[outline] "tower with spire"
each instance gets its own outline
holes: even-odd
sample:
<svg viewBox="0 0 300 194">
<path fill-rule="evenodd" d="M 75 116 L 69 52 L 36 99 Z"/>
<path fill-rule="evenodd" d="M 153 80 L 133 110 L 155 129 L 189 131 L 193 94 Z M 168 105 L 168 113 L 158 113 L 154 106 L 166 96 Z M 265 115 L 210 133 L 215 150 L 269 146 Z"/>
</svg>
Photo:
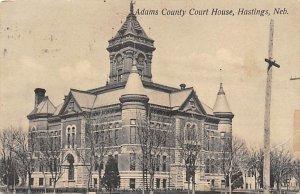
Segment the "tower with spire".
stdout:
<svg viewBox="0 0 300 194">
<path fill-rule="evenodd" d="M 152 54 L 155 49 L 154 42 L 145 32 L 138 21 L 134 12 L 133 1 L 130 4 L 130 12 L 126 18 L 126 20 L 121 27 L 117 32 L 115 36 L 109 40 L 109 46 L 106 48 L 109 53 L 110 63 L 110 67 L 109 80 L 108 84 L 114 84 L 122 82 L 126 82 L 132 66 L 134 62 L 136 62 L 139 75 L 146 81 L 151 81 L 152 79 L 151 67 L 152 61 Z"/>
<path fill-rule="evenodd" d="M 221 132 L 219 133 L 224 133 L 231 134 L 232 132 L 232 120 L 234 116 L 234 115 L 231 110 L 226 97 L 223 87 L 223 83 L 221 82 L 220 81 L 220 85 L 216 100 L 214 106 L 213 111 L 214 115 L 220 118 L 220 123 L 219 121 L 218 130 Z"/>
</svg>

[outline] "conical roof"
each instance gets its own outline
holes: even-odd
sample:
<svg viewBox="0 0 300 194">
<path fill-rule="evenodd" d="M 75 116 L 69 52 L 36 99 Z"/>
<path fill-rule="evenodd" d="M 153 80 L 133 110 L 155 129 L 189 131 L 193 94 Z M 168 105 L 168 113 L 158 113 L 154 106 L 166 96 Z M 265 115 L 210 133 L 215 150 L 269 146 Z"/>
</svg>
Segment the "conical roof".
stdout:
<svg viewBox="0 0 300 194">
<path fill-rule="evenodd" d="M 134 13 L 133 2 L 131 2 L 130 5 L 130 12 L 126 19 L 126 20 L 118 31 L 114 38 L 122 37 L 125 35 L 130 34 L 145 38 L 151 40 L 147 35 L 137 20 L 137 19 Z"/>
<path fill-rule="evenodd" d="M 232 113 L 227 100 L 223 87 L 222 83 L 220 83 L 220 86 L 219 91 L 217 95 L 217 96 L 213 110 L 214 113 L 216 114 L 221 113 L 225 113 L 233 115 L 232 114 Z"/>
<path fill-rule="evenodd" d="M 133 94 L 144 95 L 144 87 L 141 79 L 139 75 L 138 70 L 135 63 L 133 63 L 132 68 L 129 75 L 125 88 L 124 94 Z"/>
</svg>

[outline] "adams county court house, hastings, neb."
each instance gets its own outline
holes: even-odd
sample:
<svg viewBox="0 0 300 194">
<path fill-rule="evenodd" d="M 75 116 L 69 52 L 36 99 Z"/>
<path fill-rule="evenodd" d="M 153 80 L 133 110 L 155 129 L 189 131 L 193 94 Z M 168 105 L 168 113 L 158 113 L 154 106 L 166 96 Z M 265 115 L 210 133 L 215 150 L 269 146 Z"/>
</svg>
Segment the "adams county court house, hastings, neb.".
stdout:
<svg viewBox="0 0 300 194">
<path fill-rule="evenodd" d="M 202 145 L 195 177 L 196 190 L 207 190 L 213 186 L 219 188 L 224 182 L 224 176 L 219 168 L 215 165 L 222 156 L 220 143 L 223 136 L 231 136 L 232 130 L 232 120 L 234 116 L 230 109 L 221 83 L 216 98 L 215 104 L 212 109 L 201 101 L 192 87 L 187 88 L 183 83 L 177 88 L 167 86 L 153 82 L 151 69 L 154 46 L 154 40 L 147 36 L 137 19 L 131 2 L 130 12 L 115 36 L 110 39 L 107 49 L 109 53 L 110 65 L 109 79 L 105 86 L 85 91 L 81 90 L 71 89 L 61 105 L 55 107 L 48 96 L 44 96 L 47 90 L 40 88 L 35 89 L 35 106 L 31 113 L 27 116 L 29 120 L 29 136 L 36 139 L 29 139 L 36 142 L 47 131 L 59 145 L 64 168 L 62 168 L 63 174 L 57 182 L 57 187 L 64 188 L 86 188 L 88 177 L 87 164 L 78 154 L 80 150 L 84 150 L 90 141 L 86 133 L 87 124 L 91 118 L 85 117 L 91 112 L 99 117 L 100 113 L 105 113 L 105 119 L 95 119 L 98 131 L 94 133 L 105 142 L 105 151 L 103 163 L 99 168 L 104 168 L 109 154 L 116 158 L 120 175 L 120 189 L 142 189 L 142 171 L 138 159 L 140 155 L 139 150 L 140 146 L 137 131 L 138 119 L 142 118 L 149 121 L 151 128 L 162 131 L 170 130 L 177 134 L 181 133 L 185 134 L 192 128 L 202 134 L 203 139 L 198 139 Z M 186 173 L 185 166 L 180 154 L 177 137 L 167 140 L 174 143 L 161 146 L 161 152 L 157 157 L 157 165 L 154 180 L 154 189 L 187 189 Z M 39 165 L 38 154 L 33 153 L 37 160 L 32 167 L 32 176 L 30 181 L 33 187 L 51 186 L 51 176 L 43 171 Z M 95 188 L 99 184 L 98 175 L 96 169 L 92 173 L 90 184 Z M 33 152 L 39 152 L 38 147 Z"/>
</svg>

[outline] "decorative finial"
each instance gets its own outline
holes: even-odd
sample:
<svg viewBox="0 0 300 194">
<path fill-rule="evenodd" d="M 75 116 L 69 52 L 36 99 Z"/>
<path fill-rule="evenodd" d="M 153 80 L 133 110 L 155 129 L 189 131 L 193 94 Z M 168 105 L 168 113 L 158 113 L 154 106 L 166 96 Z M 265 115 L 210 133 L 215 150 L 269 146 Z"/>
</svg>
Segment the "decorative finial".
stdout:
<svg viewBox="0 0 300 194">
<path fill-rule="evenodd" d="M 222 76 L 222 70 L 220 67 L 220 86 L 219 90 L 218 95 L 225 95 L 224 88 L 223 90 Z"/>
<path fill-rule="evenodd" d="M 220 85 L 222 85 L 222 69 L 220 67 Z"/>
<path fill-rule="evenodd" d="M 130 13 L 133 14 L 134 13 L 134 9 L 133 4 L 134 4 L 133 0 L 131 0 L 130 7 Z"/>
</svg>

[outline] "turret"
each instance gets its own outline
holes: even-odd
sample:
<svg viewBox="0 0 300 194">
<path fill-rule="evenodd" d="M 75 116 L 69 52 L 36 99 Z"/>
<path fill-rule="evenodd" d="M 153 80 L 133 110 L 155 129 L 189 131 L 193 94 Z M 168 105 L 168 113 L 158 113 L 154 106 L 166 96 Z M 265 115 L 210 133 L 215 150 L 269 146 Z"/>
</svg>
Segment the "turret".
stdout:
<svg viewBox="0 0 300 194">
<path fill-rule="evenodd" d="M 147 95 L 144 95 L 145 91 L 135 63 L 134 63 L 130 72 L 123 94 L 119 99 L 121 103 L 122 111 L 122 126 L 123 130 L 122 134 L 126 137 L 122 138 L 123 144 L 136 144 L 138 136 L 136 129 L 139 122 L 140 124 L 145 118 L 147 114 L 147 110 L 148 104 L 149 99 Z"/>
<path fill-rule="evenodd" d="M 220 82 L 220 86 L 215 103 L 213 110 L 214 115 L 220 118 L 219 126 L 218 128 L 220 133 L 231 133 L 232 131 L 232 120 L 234 116 L 234 114 L 232 113 L 227 100 L 223 87 L 223 84 L 221 83 Z"/>
</svg>

